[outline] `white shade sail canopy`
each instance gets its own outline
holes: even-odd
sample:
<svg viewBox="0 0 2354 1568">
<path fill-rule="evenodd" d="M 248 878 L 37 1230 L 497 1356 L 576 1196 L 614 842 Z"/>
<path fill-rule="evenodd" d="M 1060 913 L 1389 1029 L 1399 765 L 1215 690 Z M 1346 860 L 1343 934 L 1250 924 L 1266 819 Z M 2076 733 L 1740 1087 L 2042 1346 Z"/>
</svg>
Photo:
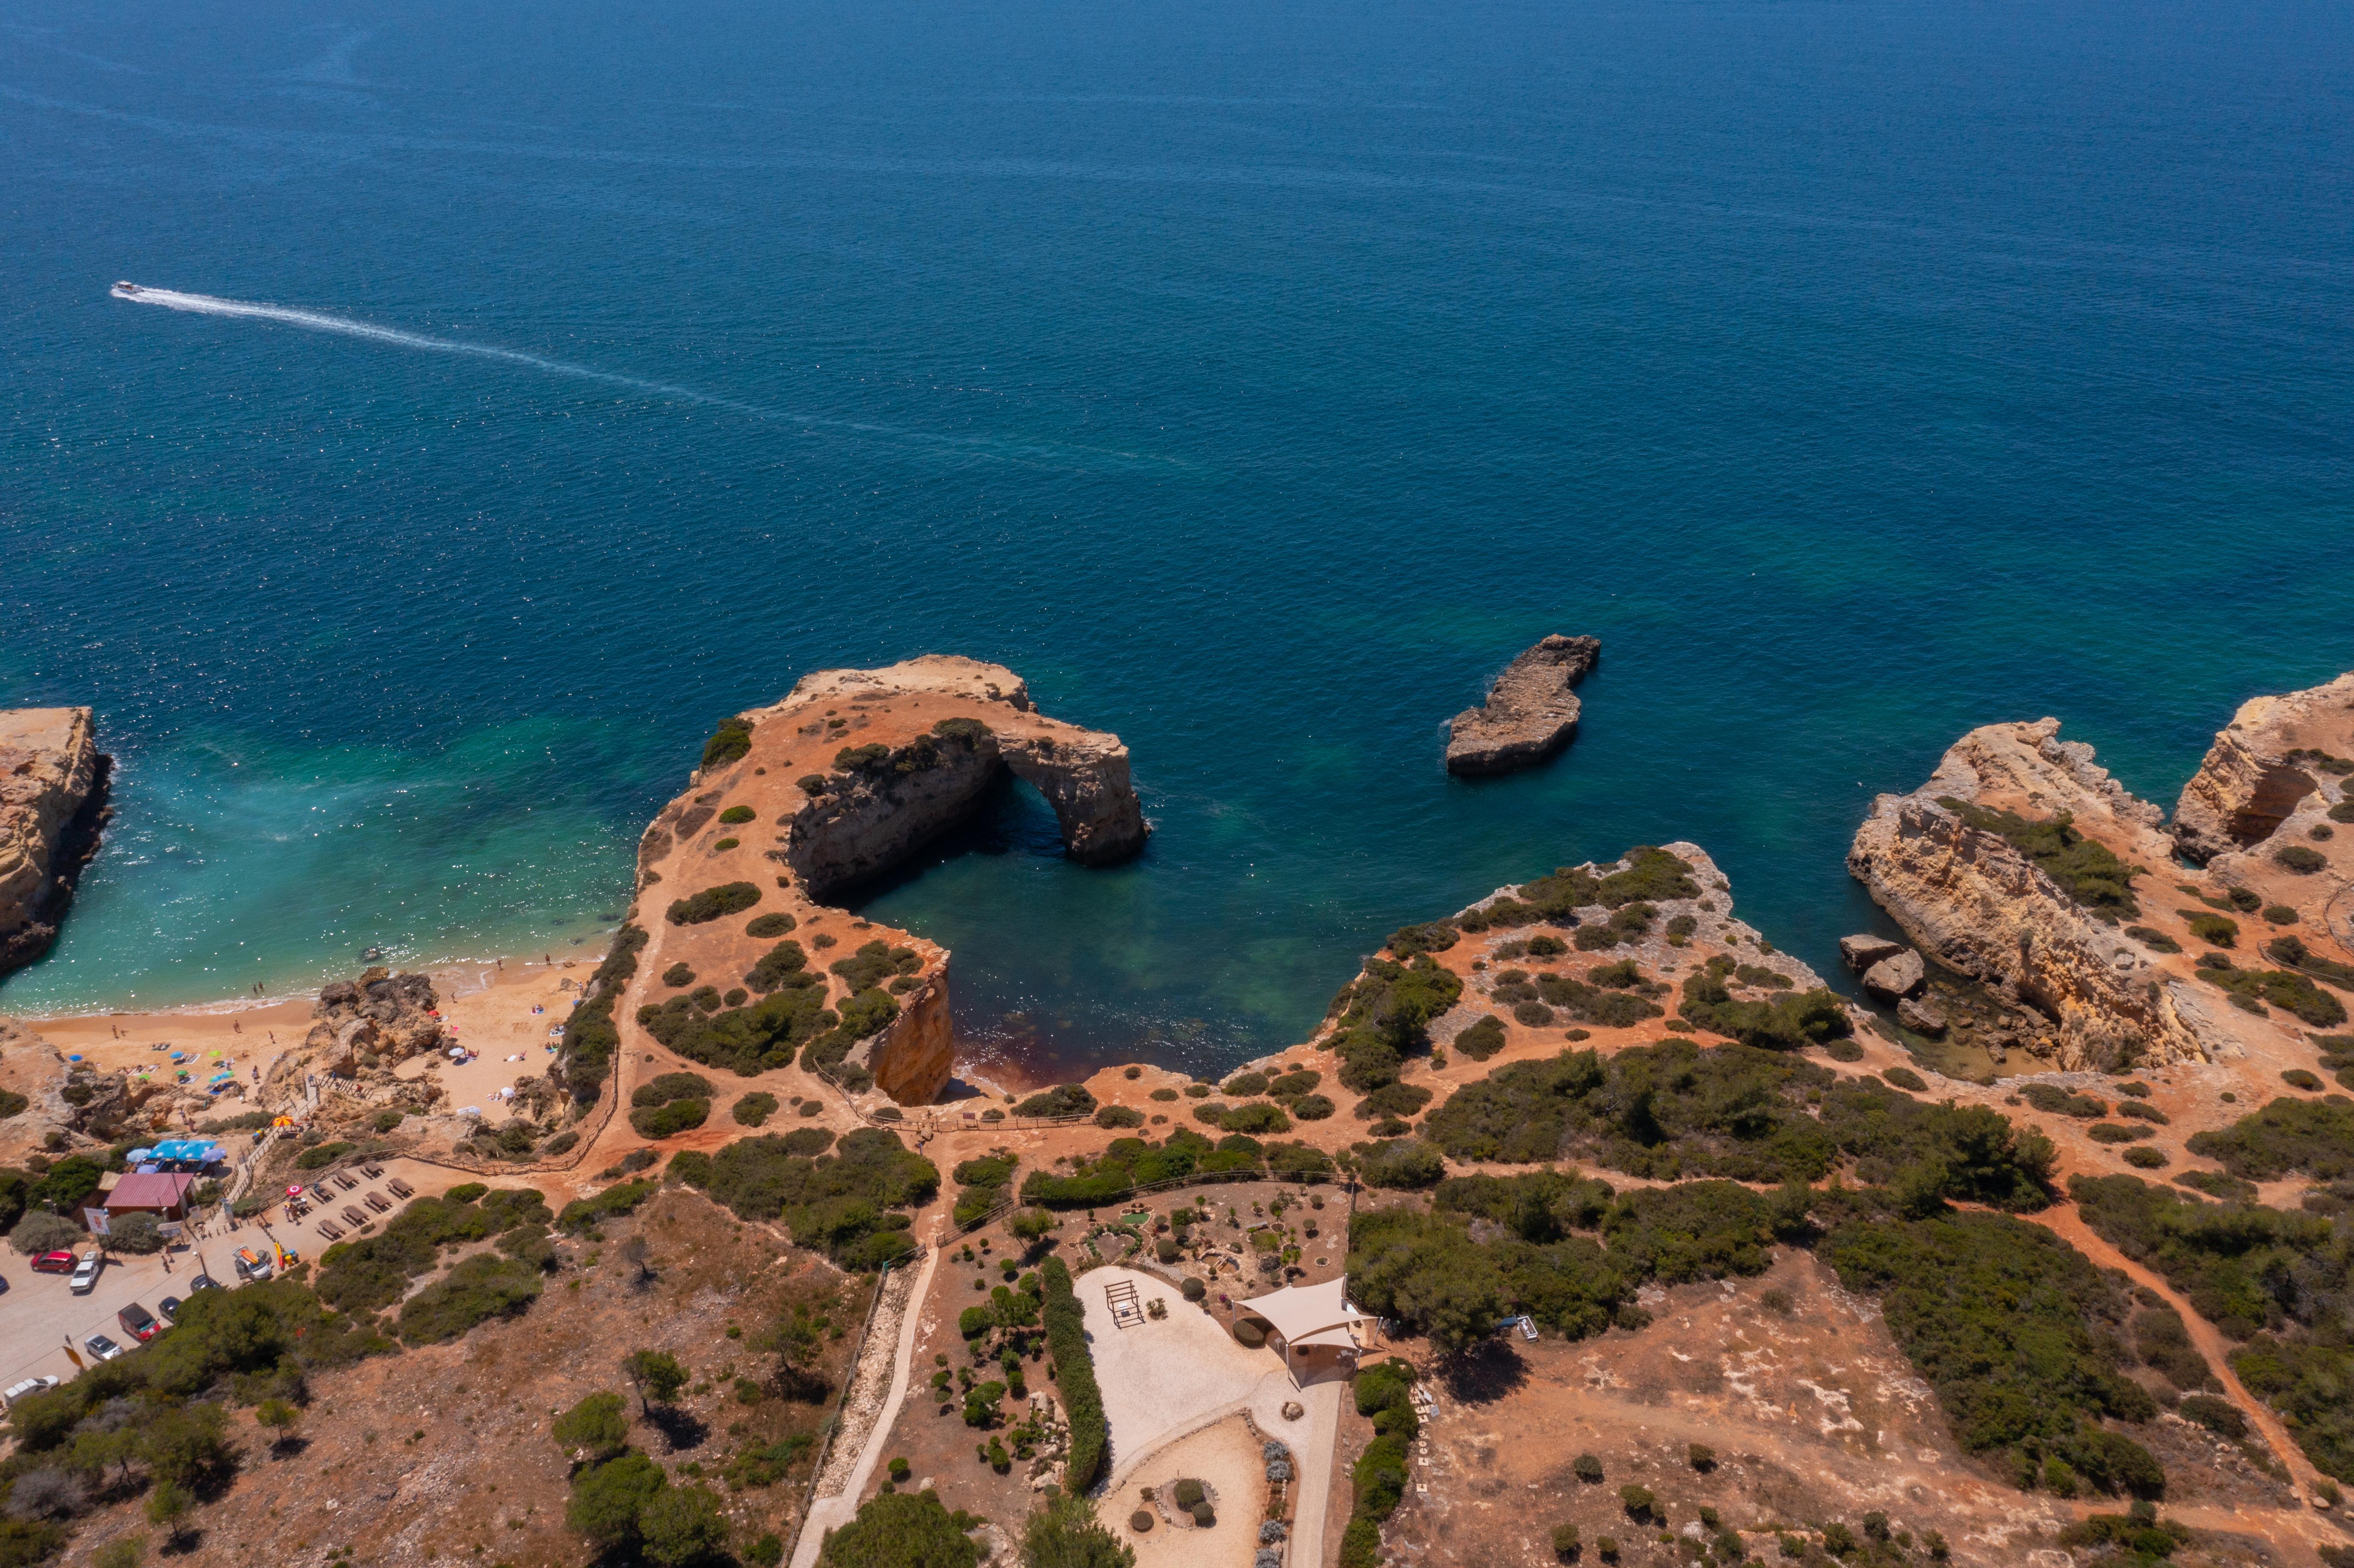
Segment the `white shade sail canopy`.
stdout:
<svg viewBox="0 0 2354 1568">
<path fill-rule="evenodd" d="M 1335 1279 L 1320 1284 L 1288 1287 L 1240 1303 L 1244 1309 L 1266 1319 L 1288 1343 L 1296 1346 L 1311 1342 L 1336 1345 L 1355 1343 L 1346 1330 L 1351 1324 L 1373 1321 L 1346 1302 L 1344 1279 Z"/>
</svg>

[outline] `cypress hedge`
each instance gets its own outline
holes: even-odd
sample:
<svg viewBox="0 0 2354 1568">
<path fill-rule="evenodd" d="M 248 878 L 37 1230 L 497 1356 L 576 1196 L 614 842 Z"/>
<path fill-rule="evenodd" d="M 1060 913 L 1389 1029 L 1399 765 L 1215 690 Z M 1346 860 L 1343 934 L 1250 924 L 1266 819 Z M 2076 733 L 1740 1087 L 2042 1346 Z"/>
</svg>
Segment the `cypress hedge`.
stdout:
<svg viewBox="0 0 2354 1568">
<path fill-rule="evenodd" d="M 1070 1446 L 1065 1487 L 1075 1494 L 1084 1493 L 1097 1479 L 1107 1457 L 1108 1443 L 1108 1423 L 1085 1334 L 1083 1308 L 1074 1294 L 1070 1272 L 1061 1258 L 1050 1255 L 1040 1267 L 1047 1341 L 1070 1430 Z"/>
</svg>

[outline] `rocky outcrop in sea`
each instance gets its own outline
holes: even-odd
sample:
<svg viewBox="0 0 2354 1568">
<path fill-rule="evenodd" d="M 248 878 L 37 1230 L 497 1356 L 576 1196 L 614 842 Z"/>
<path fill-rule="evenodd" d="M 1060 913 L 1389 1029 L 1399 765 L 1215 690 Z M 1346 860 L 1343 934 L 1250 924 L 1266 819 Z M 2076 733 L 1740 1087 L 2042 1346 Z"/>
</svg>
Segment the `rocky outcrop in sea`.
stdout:
<svg viewBox="0 0 2354 1568">
<path fill-rule="evenodd" d="M 1598 663 L 1600 643 L 1591 636 L 1550 635 L 1512 661 L 1494 683 L 1482 707 L 1464 711 L 1450 721 L 1446 767 L 1450 773 L 1467 776 L 1497 775 L 1532 767 L 1556 754 L 1574 734 L 1582 707 L 1572 688 Z"/>
<path fill-rule="evenodd" d="M 39 959 L 53 940 L 81 868 L 95 853 L 106 818 L 111 759 L 97 750 L 91 710 L 86 707 L 0 710 L 0 974 Z"/>
</svg>

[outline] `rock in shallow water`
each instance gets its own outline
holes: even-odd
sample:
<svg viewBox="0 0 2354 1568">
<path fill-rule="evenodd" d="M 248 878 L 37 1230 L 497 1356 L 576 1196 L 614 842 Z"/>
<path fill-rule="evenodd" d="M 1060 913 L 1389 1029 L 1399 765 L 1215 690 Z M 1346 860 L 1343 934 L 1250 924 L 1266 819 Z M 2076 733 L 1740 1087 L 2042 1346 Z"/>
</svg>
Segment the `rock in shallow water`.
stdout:
<svg viewBox="0 0 2354 1568">
<path fill-rule="evenodd" d="M 1861 972 L 1885 959 L 1892 957 L 1904 950 L 1902 944 L 1887 938 L 1871 935 L 1852 935 L 1841 938 L 1839 944 L 1843 961 L 1851 969 Z"/>
<path fill-rule="evenodd" d="M 1925 969 L 1920 955 L 1909 950 L 1901 951 L 1873 963 L 1861 978 L 1865 990 L 1886 999 L 1909 997 L 1922 986 L 1925 979 Z"/>
</svg>

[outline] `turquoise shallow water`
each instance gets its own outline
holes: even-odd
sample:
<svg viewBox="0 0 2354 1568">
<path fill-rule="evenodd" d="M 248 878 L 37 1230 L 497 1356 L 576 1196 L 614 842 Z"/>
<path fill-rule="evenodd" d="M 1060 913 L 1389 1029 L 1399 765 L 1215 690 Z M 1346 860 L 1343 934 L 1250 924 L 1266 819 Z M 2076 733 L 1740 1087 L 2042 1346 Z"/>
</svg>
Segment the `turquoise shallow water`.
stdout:
<svg viewBox="0 0 2354 1568">
<path fill-rule="evenodd" d="M 119 821 L 52 958 L 0 985 L 9 1012 L 190 1001 L 315 981 L 376 944 L 405 962 L 593 941 L 621 906 L 631 842 L 719 714 L 774 698 L 805 670 L 953 650 L 1015 666 L 1050 711 L 1127 738 L 1157 832 L 1142 861 L 1108 873 L 1063 864 L 1043 805 L 1022 793 L 867 906 L 954 947 L 967 1037 L 1040 1066 L 1136 1053 L 1207 1067 L 1297 1040 L 1381 934 L 1552 865 L 1678 836 L 1708 845 L 1754 922 L 1826 970 L 1835 937 L 1870 917 L 1840 860 L 1871 792 L 1914 784 L 1968 725 L 2057 713 L 2137 789 L 2168 800 L 2234 703 L 2354 666 L 2354 22 L 2341 7 L 1914 4 L 674 5 L 21 5 L 0 30 L 0 703 L 92 703 L 122 766 Z M 1605 640 L 1579 742 L 1550 770 L 1476 785 L 1444 776 L 1439 728 L 1518 648 L 1555 629 Z M 111 301 L 116 278 L 408 334 Z"/>
</svg>

